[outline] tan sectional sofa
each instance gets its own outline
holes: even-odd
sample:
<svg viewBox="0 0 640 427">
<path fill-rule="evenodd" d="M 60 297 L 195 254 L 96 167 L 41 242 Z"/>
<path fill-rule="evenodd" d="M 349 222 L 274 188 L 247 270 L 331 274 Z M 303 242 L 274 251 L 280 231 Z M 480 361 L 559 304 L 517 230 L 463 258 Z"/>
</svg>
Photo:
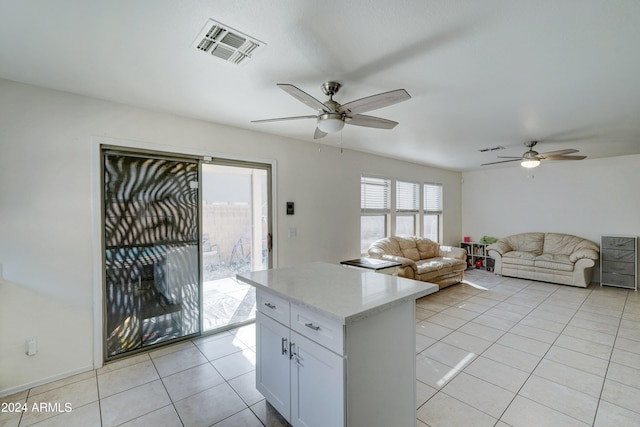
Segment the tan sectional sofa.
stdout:
<svg viewBox="0 0 640 427">
<path fill-rule="evenodd" d="M 494 272 L 501 275 L 582 287 L 587 287 L 591 282 L 593 268 L 599 257 L 599 246 L 595 243 L 583 238 L 566 234 L 554 233 L 531 232 L 513 235 L 500 239 L 495 243 L 488 246 L 488 255 L 495 259 L 495 267 Z"/>
<path fill-rule="evenodd" d="M 403 264 L 398 268 L 398 276 L 437 284 L 441 288 L 463 281 L 463 275 L 466 268 L 466 250 L 454 247 L 441 245 L 426 238 L 411 236 L 394 236 L 376 241 L 368 248 L 369 257 L 399 262 Z"/>
</svg>

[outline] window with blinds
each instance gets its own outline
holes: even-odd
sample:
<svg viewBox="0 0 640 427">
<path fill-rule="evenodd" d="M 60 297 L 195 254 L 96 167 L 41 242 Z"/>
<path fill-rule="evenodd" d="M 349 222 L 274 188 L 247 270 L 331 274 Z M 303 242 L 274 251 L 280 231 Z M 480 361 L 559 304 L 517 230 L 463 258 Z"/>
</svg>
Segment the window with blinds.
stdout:
<svg viewBox="0 0 640 427">
<path fill-rule="evenodd" d="M 416 235 L 417 215 L 419 209 L 419 183 L 396 180 L 395 207 L 395 235 Z"/>
<path fill-rule="evenodd" d="M 364 213 L 388 213 L 390 210 L 390 194 L 391 182 L 389 179 L 366 177 L 361 177 L 361 211 Z"/>
<path fill-rule="evenodd" d="M 424 183 L 424 205 L 423 207 L 425 214 L 442 214 L 443 207 L 442 200 L 442 184 L 436 184 Z"/>
<path fill-rule="evenodd" d="M 443 205 L 442 200 L 443 188 L 442 184 L 420 183 L 392 179 L 361 176 L 361 253 L 366 254 L 371 243 L 379 239 L 393 235 L 420 235 L 440 243 L 442 231 L 442 219 Z"/>
<path fill-rule="evenodd" d="M 423 186 L 423 236 L 433 241 L 440 242 L 441 232 L 441 220 L 443 208 L 442 195 L 442 185 L 440 184 L 425 183 Z"/>
<path fill-rule="evenodd" d="M 396 212 L 412 212 L 417 213 L 419 209 L 419 184 L 414 182 L 396 181 Z"/>
<path fill-rule="evenodd" d="M 391 208 L 391 180 L 382 178 L 364 177 L 361 177 L 361 253 L 366 253 L 370 244 L 379 239 L 386 237 L 387 231 L 388 218 Z"/>
</svg>

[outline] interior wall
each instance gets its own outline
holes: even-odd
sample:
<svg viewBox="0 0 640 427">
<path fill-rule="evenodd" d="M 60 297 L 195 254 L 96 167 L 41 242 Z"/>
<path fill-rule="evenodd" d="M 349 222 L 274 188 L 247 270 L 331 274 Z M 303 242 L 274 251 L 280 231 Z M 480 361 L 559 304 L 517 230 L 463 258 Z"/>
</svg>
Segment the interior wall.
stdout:
<svg viewBox="0 0 640 427">
<path fill-rule="evenodd" d="M 605 234 L 640 235 L 640 199 L 637 185 L 640 180 L 640 154 L 610 158 L 594 159 L 572 162 L 544 162 L 538 167 L 529 172 L 520 166 L 501 168 L 490 168 L 463 173 L 462 196 L 462 235 L 477 240 L 485 235 L 499 237 L 531 231 L 568 233 L 583 237 L 600 244 L 600 237 Z"/>
<path fill-rule="evenodd" d="M 93 267 L 97 248 L 94 229 L 100 213 L 96 210 L 95 175 L 96 137 L 148 145 L 160 150 L 247 157 L 253 160 L 276 161 L 277 233 L 275 240 L 279 267 L 311 261 L 335 262 L 359 256 L 360 174 L 371 174 L 444 184 L 444 242 L 455 245 L 461 234 L 461 174 L 348 150 L 343 153 L 335 146 L 323 145 L 320 153 L 317 145 L 266 134 L 239 129 L 12 82 L 0 79 L 0 268 L 5 278 L 0 280 L 0 396 L 94 367 L 94 285 L 94 277 L 100 277 Z M 34 335 L 40 338 L 39 354 L 30 357 L 25 355 L 25 341 Z M 295 216 L 286 216 L 285 201 L 295 201 Z M 295 229 L 296 237 L 289 238 L 289 229 Z"/>
</svg>

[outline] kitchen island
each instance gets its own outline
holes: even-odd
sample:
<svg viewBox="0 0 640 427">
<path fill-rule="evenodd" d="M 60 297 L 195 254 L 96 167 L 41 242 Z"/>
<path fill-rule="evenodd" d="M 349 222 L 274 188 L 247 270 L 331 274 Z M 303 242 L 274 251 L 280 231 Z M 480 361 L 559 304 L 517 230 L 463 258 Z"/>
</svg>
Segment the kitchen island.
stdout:
<svg viewBox="0 0 640 427">
<path fill-rule="evenodd" d="M 256 287 L 256 387 L 277 411 L 294 426 L 321 427 L 345 426 L 352 427 L 416 426 L 415 357 L 415 299 L 438 291 L 438 285 L 325 263 L 309 263 L 291 267 L 238 274 L 237 279 Z"/>
</svg>

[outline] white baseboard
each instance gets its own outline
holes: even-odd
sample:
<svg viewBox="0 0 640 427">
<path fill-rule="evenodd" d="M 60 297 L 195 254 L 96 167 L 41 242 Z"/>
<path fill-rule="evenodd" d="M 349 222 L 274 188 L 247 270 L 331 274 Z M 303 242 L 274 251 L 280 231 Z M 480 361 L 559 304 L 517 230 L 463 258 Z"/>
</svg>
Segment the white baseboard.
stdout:
<svg viewBox="0 0 640 427">
<path fill-rule="evenodd" d="M 17 386 L 11 387 L 6 389 L 0 390 L 0 398 L 24 391 L 38 386 L 62 379 L 75 375 L 94 370 L 93 366 L 89 366 L 77 369 L 35 381 Z"/>
</svg>

